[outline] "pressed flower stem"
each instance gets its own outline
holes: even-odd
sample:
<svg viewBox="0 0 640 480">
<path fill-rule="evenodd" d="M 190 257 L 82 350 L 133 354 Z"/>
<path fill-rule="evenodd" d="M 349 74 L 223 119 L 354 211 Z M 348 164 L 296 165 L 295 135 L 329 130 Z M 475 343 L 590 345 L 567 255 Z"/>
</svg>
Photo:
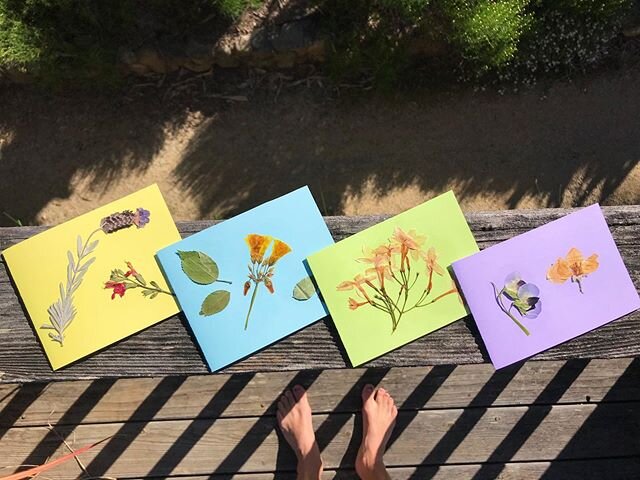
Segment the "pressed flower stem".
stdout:
<svg viewBox="0 0 640 480">
<path fill-rule="evenodd" d="M 525 335 L 529 336 L 530 334 L 529 330 L 517 319 L 516 319 L 514 315 L 509 312 L 501 301 L 500 296 L 504 291 L 504 287 L 499 293 L 496 287 L 491 281 L 491 284 L 494 290 L 495 298 L 496 302 L 501 310 L 522 330 Z"/>
<path fill-rule="evenodd" d="M 148 285 L 144 285 L 132 276 L 126 278 L 126 281 L 132 282 L 139 286 L 139 287 L 144 289 L 166 294 L 173 296 L 174 296 L 174 294 L 168 291 Z"/>
<path fill-rule="evenodd" d="M 251 297 L 249 309 L 245 320 L 244 330 L 247 330 L 249 321 L 249 318 L 254 304 L 258 289 L 259 284 L 255 282 L 254 283 L 254 290 Z"/>
</svg>

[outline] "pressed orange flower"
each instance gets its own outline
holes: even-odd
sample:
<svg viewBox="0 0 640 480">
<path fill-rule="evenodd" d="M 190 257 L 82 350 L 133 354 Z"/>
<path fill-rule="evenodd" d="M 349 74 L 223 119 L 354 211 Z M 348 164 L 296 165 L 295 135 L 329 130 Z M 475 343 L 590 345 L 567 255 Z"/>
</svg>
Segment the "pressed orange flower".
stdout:
<svg viewBox="0 0 640 480">
<path fill-rule="evenodd" d="M 364 305 L 366 305 L 370 302 L 364 301 L 366 302 L 359 302 L 353 298 L 351 297 L 350 297 L 348 302 L 350 311 L 351 310 L 355 310 L 360 307 Z"/>
<path fill-rule="evenodd" d="M 436 261 L 438 256 L 434 247 L 430 247 L 426 253 L 422 253 L 422 257 L 426 264 L 427 270 L 430 272 L 434 272 L 439 275 L 443 276 L 445 272 L 444 268 Z"/>
<path fill-rule="evenodd" d="M 577 283 L 580 291 L 582 294 L 582 287 L 581 280 L 599 268 L 598 255 L 594 253 L 586 259 L 578 248 L 572 247 L 565 258 L 560 258 L 547 270 L 547 278 L 550 282 L 561 284 L 570 279 L 573 282 Z"/>
<path fill-rule="evenodd" d="M 282 257 L 292 251 L 291 247 L 286 243 L 280 240 L 276 239 L 275 238 L 273 246 L 272 251 L 267 262 L 270 266 L 275 264 Z"/>
<path fill-rule="evenodd" d="M 384 279 L 391 277 L 390 264 L 390 256 L 388 256 L 386 251 L 379 251 L 379 249 L 365 251 L 365 254 L 369 253 L 370 256 L 361 258 L 358 261 L 365 263 L 369 263 L 373 265 L 373 267 L 366 270 L 364 274 L 372 274 L 377 276 L 381 288 L 384 288 Z"/>
<path fill-rule="evenodd" d="M 401 272 L 404 272 L 405 268 L 409 263 L 407 256 L 410 251 L 414 260 L 418 258 L 420 254 L 420 249 L 426 240 L 426 236 L 418 235 L 416 231 L 412 229 L 408 232 L 406 232 L 399 227 L 396 227 L 392 239 L 400 249 L 401 260 L 400 263 L 400 268 Z"/>
<path fill-rule="evenodd" d="M 261 262 L 267 249 L 272 241 L 272 237 L 266 235 L 254 234 L 250 234 L 245 237 L 245 240 L 250 250 L 250 257 L 252 262 L 257 263 Z"/>
<path fill-rule="evenodd" d="M 351 290 L 355 288 L 360 294 L 370 302 L 371 301 L 368 295 L 364 289 L 362 285 L 368 283 L 374 278 L 370 276 L 365 276 L 358 274 L 351 280 L 345 281 L 340 283 L 336 288 L 339 291 L 346 291 Z"/>
<path fill-rule="evenodd" d="M 426 240 L 426 236 L 420 235 L 413 229 L 408 232 L 403 231 L 400 227 L 396 227 L 392 238 L 398 245 L 402 251 L 412 251 L 412 255 L 417 258 L 419 250 Z"/>
</svg>

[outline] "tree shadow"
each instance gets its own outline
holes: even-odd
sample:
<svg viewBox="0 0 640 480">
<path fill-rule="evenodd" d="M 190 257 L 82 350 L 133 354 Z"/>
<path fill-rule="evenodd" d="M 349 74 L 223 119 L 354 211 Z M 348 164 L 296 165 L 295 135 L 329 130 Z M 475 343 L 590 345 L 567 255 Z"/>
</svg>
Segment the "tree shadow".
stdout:
<svg viewBox="0 0 640 480">
<path fill-rule="evenodd" d="M 163 98 L 163 89 L 153 89 L 147 94 L 129 97 L 124 93 L 94 96 L 77 92 L 67 98 L 12 86 L 0 92 L 3 114 L 0 120 L 0 210 L 27 224 L 36 222 L 51 223 L 39 213 L 52 202 L 73 197 L 75 204 L 65 206 L 66 219 L 143 186 L 141 182 L 159 181 L 176 216 L 226 218 L 308 183 L 323 214 L 389 213 L 407 208 L 452 187 L 464 207 L 576 206 L 590 202 L 639 203 L 640 193 L 635 188 L 619 188 L 640 160 L 640 124 L 636 120 L 640 97 L 636 84 L 640 74 L 607 72 L 573 85 L 556 84 L 548 90 L 538 87 L 524 93 L 500 95 L 495 92 L 452 91 L 439 93 L 419 91 L 383 98 L 368 94 L 329 99 L 329 91 L 294 88 L 251 92 L 249 103 L 229 105 L 196 94 L 170 101 Z M 178 131 L 182 140 L 165 151 L 167 139 Z M 218 77 L 208 80 L 208 90 L 220 90 Z M 9 225 L 13 221 L 1 214 L 0 225 Z"/>
<path fill-rule="evenodd" d="M 453 188 L 464 207 L 465 201 L 493 196 L 510 208 L 523 206 L 535 196 L 543 207 L 570 206 L 593 202 L 623 201 L 613 194 L 640 160 L 640 125 L 635 120 L 640 102 L 640 93 L 617 80 L 605 77 L 594 80 L 586 94 L 576 85 L 561 85 L 551 93 L 537 89 L 522 95 L 466 92 L 444 95 L 414 93 L 393 99 L 369 98 L 354 101 L 316 103 L 308 94 L 281 98 L 268 108 L 250 105 L 226 112 L 196 135 L 174 172 L 181 188 L 198 201 L 201 215 L 230 216 L 305 184 L 309 184 L 324 214 L 357 213 L 365 202 L 370 213 L 397 204 L 400 209 L 423 200 L 436 193 Z M 640 199 L 637 191 L 624 198 L 634 203 Z"/>
</svg>

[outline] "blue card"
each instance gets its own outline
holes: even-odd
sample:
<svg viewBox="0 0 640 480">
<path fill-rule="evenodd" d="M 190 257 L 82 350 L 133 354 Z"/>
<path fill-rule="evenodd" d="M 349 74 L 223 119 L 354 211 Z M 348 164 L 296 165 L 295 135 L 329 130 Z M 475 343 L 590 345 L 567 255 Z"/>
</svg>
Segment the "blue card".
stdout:
<svg viewBox="0 0 640 480">
<path fill-rule="evenodd" d="M 191 236 L 158 252 L 157 258 L 201 348 L 210 369 L 216 371 L 257 351 L 311 324 L 327 315 L 303 261 L 307 256 L 332 244 L 333 239 L 308 188 L 303 187 Z"/>
</svg>

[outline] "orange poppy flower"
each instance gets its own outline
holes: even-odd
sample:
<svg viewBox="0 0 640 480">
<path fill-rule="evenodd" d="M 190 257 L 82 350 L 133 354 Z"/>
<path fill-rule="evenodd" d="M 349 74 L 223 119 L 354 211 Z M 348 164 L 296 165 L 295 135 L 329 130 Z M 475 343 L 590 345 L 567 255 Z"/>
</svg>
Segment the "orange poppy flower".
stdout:
<svg viewBox="0 0 640 480">
<path fill-rule="evenodd" d="M 292 251 L 291 247 L 286 243 L 280 240 L 275 239 L 272 251 L 267 262 L 270 266 L 275 264 L 277 260 L 281 258 L 285 255 Z"/>
<path fill-rule="evenodd" d="M 589 274 L 597 270 L 599 266 L 598 255 L 594 253 L 586 259 L 578 248 L 572 247 L 565 258 L 560 258 L 547 270 L 547 280 L 556 283 L 561 284 L 569 280 L 578 284 L 581 294 L 582 290 L 581 280 Z"/>
<path fill-rule="evenodd" d="M 254 234 L 250 234 L 245 237 L 245 240 L 250 250 L 250 256 L 252 262 L 257 263 L 261 262 L 268 247 L 273 238 L 267 235 Z"/>
</svg>

